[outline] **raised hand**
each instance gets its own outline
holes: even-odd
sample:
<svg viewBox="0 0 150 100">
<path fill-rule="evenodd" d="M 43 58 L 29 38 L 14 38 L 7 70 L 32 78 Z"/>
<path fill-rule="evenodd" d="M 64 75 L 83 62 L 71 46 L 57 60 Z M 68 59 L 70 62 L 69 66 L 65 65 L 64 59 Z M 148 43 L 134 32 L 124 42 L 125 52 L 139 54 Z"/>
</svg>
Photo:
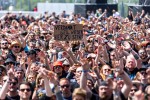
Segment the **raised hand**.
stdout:
<svg viewBox="0 0 150 100">
<path fill-rule="evenodd" d="M 8 70 L 7 74 L 10 79 L 14 78 L 14 72 L 12 68 Z"/>
<path fill-rule="evenodd" d="M 85 58 L 83 59 L 81 59 L 81 63 L 83 70 L 88 71 L 90 67 L 90 65 L 87 59 Z"/>
<path fill-rule="evenodd" d="M 123 44 L 122 45 L 125 50 L 130 51 L 128 50 L 132 49 L 131 44 L 130 46 L 129 42 L 125 41 L 121 43 Z"/>
</svg>

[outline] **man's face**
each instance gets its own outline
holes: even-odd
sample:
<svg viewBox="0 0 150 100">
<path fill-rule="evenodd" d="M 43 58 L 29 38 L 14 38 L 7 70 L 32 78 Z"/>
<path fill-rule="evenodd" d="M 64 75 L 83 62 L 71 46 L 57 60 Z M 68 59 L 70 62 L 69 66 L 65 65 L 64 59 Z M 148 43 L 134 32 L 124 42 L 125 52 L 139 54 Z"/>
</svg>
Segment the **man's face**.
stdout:
<svg viewBox="0 0 150 100">
<path fill-rule="evenodd" d="M 28 82 L 34 82 L 35 80 L 35 76 L 33 75 L 29 75 L 28 78 Z"/>
<path fill-rule="evenodd" d="M 130 70 L 132 71 L 132 69 L 133 71 L 136 66 L 136 63 L 134 59 L 132 58 L 127 58 L 126 67 Z"/>
<path fill-rule="evenodd" d="M 17 84 L 16 80 L 12 79 L 9 83 L 9 91 L 12 92 L 16 92 L 18 87 L 18 82 Z"/>
<path fill-rule="evenodd" d="M 143 59 L 147 58 L 147 54 L 145 50 L 139 50 L 138 55 L 139 53 L 140 58 Z"/>
<path fill-rule="evenodd" d="M 61 80 L 60 83 L 60 89 L 64 97 L 69 97 L 71 93 L 70 87 L 70 83 L 66 80 Z"/>
<path fill-rule="evenodd" d="M 24 77 L 24 72 L 22 71 L 16 71 L 15 73 L 15 77 L 17 77 L 19 79 L 23 79 Z"/>
<path fill-rule="evenodd" d="M 1 48 L 3 49 L 7 49 L 8 47 L 8 42 L 6 41 L 2 41 L 1 44 Z"/>
<path fill-rule="evenodd" d="M 81 73 L 82 75 L 82 69 L 83 71 L 82 67 L 78 67 L 76 70 L 75 74 L 76 80 L 80 79 Z"/>
<path fill-rule="evenodd" d="M 19 53 L 21 49 L 22 48 L 18 45 L 14 45 L 11 50 L 16 53 Z"/>
<path fill-rule="evenodd" d="M 29 99 L 31 95 L 31 90 L 29 86 L 24 84 L 21 84 L 20 87 L 19 91 L 19 95 L 22 100 L 29 100 Z"/>
<path fill-rule="evenodd" d="M 54 71 L 56 74 L 61 73 L 62 73 L 63 69 L 62 70 L 62 66 L 54 66 Z"/>
<path fill-rule="evenodd" d="M 110 95 L 110 90 L 108 86 L 100 86 L 99 89 L 99 97 L 104 100 Z"/>
<path fill-rule="evenodd" d="M 68 72 L 68 71 L 70 67 L 70 65 L 63 65 L 64 69 L 64 71 Z"/>
<path fill-rule="evenodd" d="M 6 65 L 6 70 L 13 69 L 14 69 L 14 63 L 12 62 L 7 62 Z"/>
</svg>

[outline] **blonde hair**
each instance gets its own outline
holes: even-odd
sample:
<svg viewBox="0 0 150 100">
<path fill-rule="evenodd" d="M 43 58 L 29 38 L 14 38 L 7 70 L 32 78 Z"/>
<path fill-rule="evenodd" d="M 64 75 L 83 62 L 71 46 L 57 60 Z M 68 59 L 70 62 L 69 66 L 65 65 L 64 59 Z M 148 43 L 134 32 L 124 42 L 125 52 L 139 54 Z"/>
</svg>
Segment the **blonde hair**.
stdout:
<svg viewBox="0 0 150 100">
<path fill-rule="evenodd" d="M 73 98 L 77 95 L 79 95 L 83 97 L 84 99 L 85 100 L 86 100 L 87 94 L 87 93 L 84 89 L 80 88 L 76 88 L 73 92 Z"/>
<path fill-rule="evenodd" d="M 103 80 L 106 80 L 106 76 L 103 74 L 103 70 L 105 66 L 107 66 L 111 69 L 111 67 L 109 65 L 105 64 L 105 65 L 104 64 L 100 70 L 100 74 Z"/>
<path fill-rule="evenodd" d="M 133 60 L 135 63 L 135 68 L 137 65 L 137 61 L 132 54 L 130 54 L 127 56 L 126 63 L 130 60 Z"/>
</svg>

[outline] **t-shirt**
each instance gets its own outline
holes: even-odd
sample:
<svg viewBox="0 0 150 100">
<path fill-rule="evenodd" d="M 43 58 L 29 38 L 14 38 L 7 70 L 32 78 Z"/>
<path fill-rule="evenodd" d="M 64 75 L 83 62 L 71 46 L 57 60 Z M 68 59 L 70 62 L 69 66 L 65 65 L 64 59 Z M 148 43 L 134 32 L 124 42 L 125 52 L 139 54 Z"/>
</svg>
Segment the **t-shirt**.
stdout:
<svg viewBox="0 0 150 100">
<path fill-rule="evenodd" d="M 92 96 L 90 100 L 102 100 L 97 94 L 92 94 Z M 120 92 L 120 98 L 121 98 L 121 100 L 127 100 L 122 92 Z M 106 100 L 113 100 L 114 97 L 113 97 L 113 93 L 109 99 L 106 99 Z M 104 100 L 104 99 L 103 100 Z"/>
<path fill-rule="evenodd" d="M 20 100 L 20 96 L 19 95 L 11 97 L 7 95 L 5 99 L 6 100 Z"/>
</svg>

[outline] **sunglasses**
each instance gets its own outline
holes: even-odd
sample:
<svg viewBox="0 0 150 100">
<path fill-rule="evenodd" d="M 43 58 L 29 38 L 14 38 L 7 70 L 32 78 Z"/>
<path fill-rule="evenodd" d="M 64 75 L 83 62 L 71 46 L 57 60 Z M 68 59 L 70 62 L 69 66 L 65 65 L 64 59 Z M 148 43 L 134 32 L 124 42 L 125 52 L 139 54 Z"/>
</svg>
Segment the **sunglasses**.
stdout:
<svg viewBox="0 0 150 100">
<path fill-rule="evenodd" d="M 20 46 L 13 46 L 16 48 L 20 48 Z"/>
<path fill-rule="evenodd" d="M 137 91 L 137 89 L 131 89 L 131 91 Z"/>
<path fill-rule="evenodd" d="M 16 85 L 18 83 L 14 82 L 9 82 L 10 85 Z"/>
<path fill-rule="evenodd" d="M 63 85 L 59 87 L 64 88 L 66 88 L 64 87 L 69 88 L 70 85 Z"/>
<path fill-rule="evenodd" d="M 59 69 L 63 67 L 60 66 L 54 66 L 54 69 Z"/>
<path fill-rule="evenodd" d="M 15 63 L 12 62 L 7 62 L 6 65 L 13 64 Z"/>
<path fill-rule="evenodd" d="M 28 57 L 30 55 L 36 54 L 34 53 L 27 53 Z"/>
<path fill-rule="evenodd" d="M 111 71 L 111 69 L 103 69 L 106 71 Z"/>
<path fill-rule="evenodd" d="M 76 73 L 82 73 L 82 70 L 78 70 L 80 71 L 76 71 Z"/>
<path fill-rule="evenodd" d="M 28 92 L 30 92 L 32 90 L 28 88 L 26 89 L 20 89 L 21 92 L 24 92 L 26 90 Z"/>
<path fill-rule="evenodd" d="M 6 43 L 2 43 L 2 45 L 4 45 L 8 44 L 7 41 Z"/>
<path fill-rule="evenodd" d="M 70 65 L 62 65 L 65 67 L 70 67 Z"/>
</svg>

